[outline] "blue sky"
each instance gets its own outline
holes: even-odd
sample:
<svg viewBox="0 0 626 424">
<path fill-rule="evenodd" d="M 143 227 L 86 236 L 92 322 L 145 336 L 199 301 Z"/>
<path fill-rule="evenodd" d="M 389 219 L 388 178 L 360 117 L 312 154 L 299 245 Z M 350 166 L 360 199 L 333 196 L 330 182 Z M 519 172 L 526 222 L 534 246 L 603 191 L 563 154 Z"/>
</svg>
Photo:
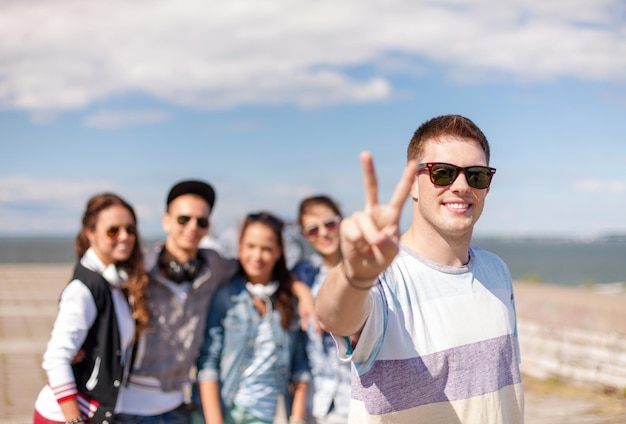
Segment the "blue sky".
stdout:
<svg viewBox="0 0 626 424">
<path fill-rule="evenodd" d="M 167 191 L 178 179 L 199 178 L 210 182 L 218 189 L 213 231 L 218 235 L 236 226 L 245 213 L 266 208 L 291 221 L 302 196 L 324 192 L 338 199 L 346 215 L 363 206 L 363 194 L 358 152 L 373 151 L 383 200 L 387 200 L 404 167 L 406 147 L 414 130 L 425 120 L 444 113 L 466 114 L 484 130 L 492 145 L 492 166 L 498 168 L 483 216 L 474 233 L 478 236 L 568 236 L 585 238 L 626 232 L 626 5 L 622 0 L 415 1 L 331 1 L 327 0 L 209 1 L 16 1 L 0 3 L 0 235 L 73 235 L 77 230 L 83 206 L 90 195 L 107 190 L 119 193 L 136 207 L 144 236 L 161 236 L 160 220 Z M 409 204 L 403 215 L 403 226 L 408 225 Z"/>
</svg>

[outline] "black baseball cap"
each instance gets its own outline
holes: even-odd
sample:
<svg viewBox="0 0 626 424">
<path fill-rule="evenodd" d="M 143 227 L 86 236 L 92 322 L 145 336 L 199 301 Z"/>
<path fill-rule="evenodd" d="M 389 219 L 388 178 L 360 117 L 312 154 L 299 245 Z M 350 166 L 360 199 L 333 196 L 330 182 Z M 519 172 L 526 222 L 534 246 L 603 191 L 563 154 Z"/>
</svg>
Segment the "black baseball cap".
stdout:
<svg viewBox="0 0 626 424">
<path fill-rule="evenodd" d="M 177 183 L 171 188 L 167 197 L 166 207 L 176 198 L 182 195 L 189 194 L 194 194 L 203 198 L 208 204 L 212 212 L 215 201 L 215 192 L 212 186 L 204 181 L 194 180 L 186 180 Z"/>
</svg>

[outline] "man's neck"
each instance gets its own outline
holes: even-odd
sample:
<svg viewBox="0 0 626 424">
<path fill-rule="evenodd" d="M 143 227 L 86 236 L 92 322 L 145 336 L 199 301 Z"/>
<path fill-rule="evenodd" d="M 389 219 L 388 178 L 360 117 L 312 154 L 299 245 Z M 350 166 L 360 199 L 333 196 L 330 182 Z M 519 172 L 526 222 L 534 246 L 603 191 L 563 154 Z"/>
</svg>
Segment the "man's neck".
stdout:
<svg viewBox="0 0 626 424">
<path fill-rule="evenodd" d="M 454 237 L 447 237 L 431 229 L 417 228 L 414 224 L 401 236 L 401 241 L 410 248 L 418 253 L 422 256 L 438 264 L 449 266 L 461 266 L 467 264 L 469 260 L 469 249 L 471 242 L 471 233 L 458 238 Z"/>
<path fill-rule="evenodd" d="M 180 263 L 184 263 L 188 261 L 197 257 L 197 248 L 192 250 L 188 250 L 182 249 L 175 245 L 169 240 L 166 240 L 165 247 L 170 254 L 172 256 Z"/>
</svg>

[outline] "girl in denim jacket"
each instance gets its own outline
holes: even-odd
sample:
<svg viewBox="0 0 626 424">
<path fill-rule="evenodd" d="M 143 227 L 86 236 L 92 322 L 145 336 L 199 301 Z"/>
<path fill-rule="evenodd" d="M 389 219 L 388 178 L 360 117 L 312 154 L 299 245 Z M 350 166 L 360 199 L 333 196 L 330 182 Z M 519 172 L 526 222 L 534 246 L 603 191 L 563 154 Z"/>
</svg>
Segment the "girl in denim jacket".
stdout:
<svg viewBox="0 0 626 424">
<path fill-rule="evenodd" d="M 303 423 L 306 415 L 306 396 L 310 377 L 308 360 L 305 349 L 305 335 L 300 328 L 296 312 L 296 300 L 291 291 L 293 278 L 286 265 L 282 236 L 283 222 L 267 212 L 248 215 L 244 220 L 239 239 L 239 253 L 240 269 L 229 285 L 218 289 L 210 307 L 204 341 L 198 362 L 198 384 L 202 409 L 207 424 L 273 423 L 282 402 L 290 423 Z"/>
</svg>

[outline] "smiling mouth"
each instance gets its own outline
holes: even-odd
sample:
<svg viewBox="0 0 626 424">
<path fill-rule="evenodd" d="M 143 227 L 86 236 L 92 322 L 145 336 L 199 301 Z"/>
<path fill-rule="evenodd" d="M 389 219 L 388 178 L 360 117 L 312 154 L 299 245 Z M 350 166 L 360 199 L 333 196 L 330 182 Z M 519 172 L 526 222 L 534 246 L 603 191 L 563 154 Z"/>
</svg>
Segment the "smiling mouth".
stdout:
<svg viewBox="0 0 626 424">
<path fill-rule="evenodd" d="M 470 204 L 466 203 L 445 203 L 445 206 L 450 209 L 454 209 L 458 210 L 467 209 L 470 207 Z"/>
</svg>

